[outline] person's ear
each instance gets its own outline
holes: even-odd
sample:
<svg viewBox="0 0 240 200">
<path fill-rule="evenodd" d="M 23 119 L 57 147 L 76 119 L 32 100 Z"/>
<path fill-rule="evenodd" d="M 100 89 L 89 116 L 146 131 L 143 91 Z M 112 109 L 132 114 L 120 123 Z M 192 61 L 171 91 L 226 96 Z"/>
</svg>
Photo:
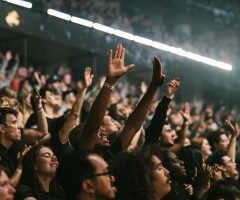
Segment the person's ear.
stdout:
<svg viewBox="0 0 240 200">
<path fill-rule="evenodd" d="M 83 181 L 82 186 L 82 190 L 86 193 L 90 194 L 94 194 L 95 192 L 94 186 L 93 182 L 89 179 L 87 179 Z"/>
<path fill-rule="evenodd" d="M 159 141 L 161 141 L 161 139 L 162 133 L 159 137 Z"/>
<path fill-rule="evenodd" d="M 218 145 L 216 142 L 215 142 L 214 141 L 213 145 L 215 148 L 216 150 Z"/>
<path fill-rule="evenodd" d="M 0 134 L 4 134 L 5 133 L 5 129 L 4 125 L 0 125 Z"/>
</svg>

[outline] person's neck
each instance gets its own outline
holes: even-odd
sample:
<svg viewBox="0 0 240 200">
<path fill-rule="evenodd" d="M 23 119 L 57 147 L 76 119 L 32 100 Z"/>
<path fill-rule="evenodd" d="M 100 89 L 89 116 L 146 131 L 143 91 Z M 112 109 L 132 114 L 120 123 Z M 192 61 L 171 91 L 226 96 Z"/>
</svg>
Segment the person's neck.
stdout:
<svg viewBox="0 0 240 200">
<path fill-rule="evenodd" d="M 68 101 L 63 103 L 65 104 L 65 105 L 67 109 L 72 109 L 73 103 L 72 103 Z"/>
<path fill-rule="evenodd" d="M 170 149 L 169 148 L 169 147 L 162 145 L 159 141 L 158 143 L 159 149 L 162 151 Z"/>
<path fill-rule="evenodd" d="M 8 149 L 12 146 L 13 142 L 8 140 L 4 137 L 0 137 L 0 144 L 1 144 Z"/>
<path fill-rule="evenodd" d="M 38 176 L 38 177 L 40 181 L 42 184 L 43 188 L 45 192 L 49 192 L 49 186 L 52 179 L 52 177 L 46 177 L 39 175 Z"/>
<path fill-rule="evenodd" d="M 53 113 L 54 118 L 57 118 L 61 115 L 58 114 L 58 110 L 60 109 L 55 109 L 54 108 Z"/>
<path fill-rule="evenodd" d="M 44 106 L 44 110 L 46 117 L 53 119 L 54 118 L 53 114 L 54 108 L 51 106 L 45 104 Z"/>
<path fill-rule="evenodd" d="M 77 197 L 76 199 L 81 200 L 95 200 L 96 198 L 94 194 L 90 194 L 83 192 L 81 192 Z"/>
<path fill-rule="evenodd" d="M 175 190 L 177 181 L 172 179 L 171 180 L 172 184 L 171 182 L 171 187 L 174 191 Z"/>
</svg>

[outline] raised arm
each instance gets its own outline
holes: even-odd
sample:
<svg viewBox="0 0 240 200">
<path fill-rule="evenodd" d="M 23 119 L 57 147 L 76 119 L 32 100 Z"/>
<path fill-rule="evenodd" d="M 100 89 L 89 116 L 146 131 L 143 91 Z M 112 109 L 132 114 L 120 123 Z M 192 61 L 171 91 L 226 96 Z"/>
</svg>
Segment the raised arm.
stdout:
<svg viewBox="0 0 240 200">
<path fill-rule="evenodd" d="M 16 73 L 17 70 L 20 62 L 19 56 L 17 53 L 15 56 L 15 63 L 8 74 L 5 81 L 7 82 L 7 85 L 10 85 L 11 82 Z"/>
<path fill-rule="evenodd" d="M 227 152 L 227 154 L 226 152 L 227 156 L 229 156 L 233 161 L 235 164 L 235 160 L 236 144 L 236 140 L 238 133 L 238 125 L 239 124 L 235 123 L 235 127 L 231 124 L 230 120 L 226 120 L 225 122 L 228 129 L 231 133 L 231 137 Z"/>
<path fill-rule="evenodd" d="M 178 137 L 177 143 L 173 146 L 169 148 L 169 152 L 170 151 L 174 153 L 177 154 L 184 145 L 185 140 L 187 136 L 188 126 L 188 125 L 190 118 L 190 107 L 188 103 L 186 101 L 184 111 L 185 112 L 181 111 L 180 111 L 184 119 L 184 120 L 181 131 Z"/>
<path fill-rule="evenodd" d="M 136 104 L 138 104 L 145 94 L 147 90 L 147 86 L 145 82 L 143 82 L 145 81 L 141 82 L 141 86 L 140 90 L 141 88 L 141 93 L 138 100 Z"/>
<path fill-rule="evenodd" d="M 32 97 L 33 97 L 36 108 L 37 118 L 37 129 L 29 128 L 31 129 L 25 128 L 23 129 L 22 140 L 27 144 L 31 144 L 35 142 L 36 141 L 38 141 L 44 137 L 48 137 L 49 133 L 48 132 L 48 124 L 43 110 L 41 101 L 41 97 L 36 94 L 35 90 L 33 90 L 32 93 Z"/>
<path fill-rule="evenodd" d="M 7 51 L 9 52 L 6 52 L 5 59 L 0 67 L 0 77 L 1 77 L 7 66 L 9 61 L 12 59 L 12 55 L 11 51 Z"/>
<path fill-rule="evenodd" d="M 83 104 L 84 98 L 85 95 L 88 88 L 92 83 L 92 78 L 93 80 L 94 75 L 91 75 L 91 68 L 87 67 L 86 69 L 85 67 L 84 78 L 84 85 L 82 90 L 79 95 L 78 95 L 76 100 L 65 123 L 61 130 L 59 132 L 59 139 L 62 144 L 65 144 L 69 138 L 69 134 L 70 132 L 74 127 L 76 123 L 78 118 Z"/>
<path fill-rule="evenodd" d="M 152 80 L 145 94 L 133 112 L 129 117 L 122 132 L 119 137 L 121 141 L 123 150 L 127 150 L 127 149 L 131 142 L 134 136 L 139 130 L 145 118 L 148 111 L 153 98 L 156 92 L 158 87 L 162 85 L 165 81 L 165 76 L 162 72 L 162 67 L 159 59 L 155 55 L 153 62 L 153 73 Z"/>
<path fill-rule="evenodd" d="M 177 90 L 179 86 L 180 82 L 176 81 L 180 78 L 175 78 L 166 85 L 166 91 L 164 96 L 162 100 L 158 105 L 150 125 L 149 126 L 146 130 L 145 137 L 145 145 L 155 143 L 157 143 L 159 139 L 159 137 L 162 131 L 166 117 L 167 109 L 168 111 L 168 106 L 174 94 Z"/>
<path fill-rule="evenodd" d="M 107 85 L 112 86 L 113 86 L 119 78 L 133 67 L 135 66 L 132 64 L 126 67 L 124 67 L 124 65 L 125 49 L 120 45 L 121 46 L 117 46 L 114 55 L 112 59 L 112 50 L 109 51 L 108 68 L 107 76 L 105 84 L 100 91 L 92 106 L 88 119 L 84 127 L 82 134 L 78 143 L 78 147 L 81 148 L 93 149 L 97 138 L 98 131 L 102 124 L 103 119 L 105 114 L 112 89 Z"/>
</svg>

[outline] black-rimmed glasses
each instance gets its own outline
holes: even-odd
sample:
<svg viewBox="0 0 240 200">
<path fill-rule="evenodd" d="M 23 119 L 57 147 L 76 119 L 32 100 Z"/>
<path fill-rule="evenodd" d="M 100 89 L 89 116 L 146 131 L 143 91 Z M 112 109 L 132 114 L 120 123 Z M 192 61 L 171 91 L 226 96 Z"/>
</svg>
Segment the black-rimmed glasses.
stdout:
<svg viewBox="0 0 240 200">
<path fill-rule="evenodd" d="M 90 179 L 94 178 L 98 176 L 104 176 L 109 175 L 110 179 L 112 175 L 110 172 L 104 172 L 106 173 L 96 174 L 89 176 L 88 176 L 84 179 Z"/>
</svg>

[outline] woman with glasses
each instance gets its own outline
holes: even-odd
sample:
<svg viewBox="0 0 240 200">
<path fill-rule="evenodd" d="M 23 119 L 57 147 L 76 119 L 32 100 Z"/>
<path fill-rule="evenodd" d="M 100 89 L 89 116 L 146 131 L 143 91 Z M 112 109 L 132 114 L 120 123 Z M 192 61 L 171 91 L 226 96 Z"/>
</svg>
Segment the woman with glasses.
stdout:
<svg viewBox="0 0 240 200">
<path fill-rule="evenodd" d="M 51 148 L 42 145 L 31 148 L 28 153 L 24 156 L 22 164 L 23 166 L 22 173 L 19 185 L 16 192 L 15 199 L 20 200 L 64 200 L 63 194 L 64 194 L 59 185 L 55 180 L 56 171 L 59 164 L 56 157 L 52 152 Z"/>
<path fill-rule="evenodd" d="M 239 175 L 238 171 L 236 169 L 236 164 L 230 157 L 226 155 L 226 153 L 222 151 L 219 151 L 215 153 L 212 159 L 211 166 L 215 165 L 213 164 L 218 164 L 218 165 L 223 167 L 222 177 L 226 179 L 227 183 L 230 184 L 234 185 L 236 188 L 240 190 L 240 183 L 237 182 Z"/>
</svg>

